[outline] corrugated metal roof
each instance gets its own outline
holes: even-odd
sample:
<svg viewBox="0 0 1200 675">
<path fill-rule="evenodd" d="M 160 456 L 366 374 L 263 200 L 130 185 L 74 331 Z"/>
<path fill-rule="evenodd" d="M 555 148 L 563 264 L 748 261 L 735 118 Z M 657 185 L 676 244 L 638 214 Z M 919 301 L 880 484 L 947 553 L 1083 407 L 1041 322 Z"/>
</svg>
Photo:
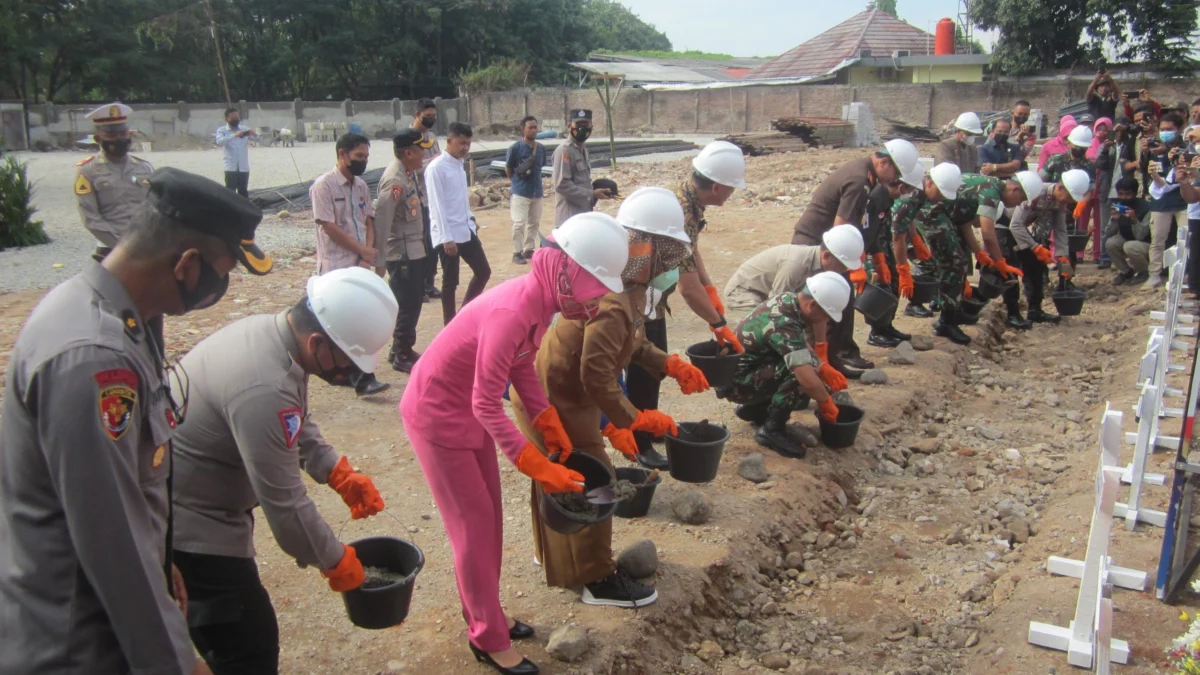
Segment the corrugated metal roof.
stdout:
<svg viewBox="0 0 1200 675">
<path fill-rule="evenodd" d="M 861 55 L 862 50 L 870 50 L 871 57 L 887 57 L 897 50 L 908 50 L 911 56 L 932 54 L 934 36 L 879 10 L 865 10 L 782 55 L 755 68 L 746 75 L 746 79 L 807 77 L 828 72 L 843 62 Z"/>
<path fill-rule="evenodd" d="M 573 66 L 596 74 L 623 75 L 629 84 L 652 83 L 694 83 L 715 81 L 716 78 L 687 68 L 644 62 L 571 62 Z"/>
</svg>

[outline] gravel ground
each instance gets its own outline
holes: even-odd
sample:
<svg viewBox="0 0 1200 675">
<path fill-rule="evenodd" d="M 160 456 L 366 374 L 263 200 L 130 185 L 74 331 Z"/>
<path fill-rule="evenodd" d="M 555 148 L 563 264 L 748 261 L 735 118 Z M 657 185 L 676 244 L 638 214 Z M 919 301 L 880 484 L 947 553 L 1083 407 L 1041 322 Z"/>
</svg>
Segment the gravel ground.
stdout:
<svg viewBox="0 0 1200 675">
<path fill-rule="evenodd" d="M 74 165 L 88 155 L 82 152 L 55 152 L 51 153 L 16 153 L 19 159 L 28 163 L 30 177 L 35 182 L 37 214 L 53 241 L 48 245 L 0 252 L 0 292 L 52 287 L 82 270 L 95 246 L 95 241 L 81 224 L 72 190 L 76 170 Z M 250 149 L 250 190 L 258 189 L 311 180 L 333 167 L 336 155 L 333 143 L 302 144 L 293 148 L 259 147 Z M 223 182 L 222 154 L 218 148 L 204 150 L 186 150 L 148 153 L 141 156 L 159 167 L 172 166 Z M 314 247 L 315 243 L 313 226 L 306 220 L 285 221 L 268 218 L 260 229 L 258 237 L 261 246 L 267 251 Z M 368 169 L 385 168 L 392 156 L 391 142 L 373 141 Z M 625 159 L 621 162 L 649 163 L 690 156 L 695 152 L 657 154 Z M 492 149 L 512 142 L 507 140 L 488 140 L 474 143 L 473 150 Z M 705 136 L 692 139 L 701 143 L 711 140 Z M 549 146 L 557 145 L 556 141 L 544 142 Z"/>
</svg>

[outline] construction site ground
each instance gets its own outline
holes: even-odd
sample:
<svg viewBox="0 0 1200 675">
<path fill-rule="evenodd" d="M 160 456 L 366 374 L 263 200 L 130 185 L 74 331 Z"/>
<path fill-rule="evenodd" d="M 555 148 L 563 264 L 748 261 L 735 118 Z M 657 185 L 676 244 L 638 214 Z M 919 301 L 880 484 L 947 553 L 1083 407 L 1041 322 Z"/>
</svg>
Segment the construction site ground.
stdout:
<svg viewBox="0 0 1200 675">
<path fill-rule="evenodd" d="M 1006 331 L 998 302 L 985 309 L 968 348 L 940 339 L 912 365 L 890 365 L 887 351 L 869 347 L 860 316 L 855 331 L 864 354 L 889 374 L 885 386 L 850 385 L 849 394 L 868 412 L 854 448 L 813 450 L 801 461 L 765 452 L 770 481 L 757 485 L 737 476 L 738 460 L 757 451 L 752 428 L 709 392 L 683 398 L 673 380 L 664 381 L 662 410 L 682 421 L 720 420 L 732 429 L 716 481 L 699 486 L 664 480 L 647 518 L 615 522 L 614 550 L 648 538 L 659 548 L 658 604 L 636 611 L 584 606 L 575 591 L 546 587 L 541 569 L 533 565 L 527 479 L 502 460 L 506 552 L 500 593 L 507 612 L 537 628 L 537 638 L 516 645 L 548 673 L 898 673 L 1038 674 L 1071 671 L 1064 654 L 1033 647 L 1026 640 L 1029 620 L 1067 626 L 1074 611 L 1078 581 L 1049 575 L 1043 567 L 1050 554 L 1082 559 L 1092 510 L 1099 420 L 1107 402 L 1125 413 L 1125 431 L 1132 431 L 1135 374 L 1152 308 L 1159 308 L 1164 294 L 1111 286 L 1109 273 L 1084 264 L 1077 282 L 1090 293 L 1082 315 L 1026 332 Z M 326 438 L 376 481 L 391 514 L 349 523 L 347 510 L 333 490 L 310 483 L 310 495 L 344 541 L 371 535 L 397 535 L 414 541 L 426 553 L 407 623 L 384 631 L 357 630 L 316 570 L 298 568 L 277 546 L 260 517 L 257 534 L 258 564 L 279 615 L 283 673 L 486 673 L 467 650 L 450 549 L 438 513 L 395 411 L 408 377 L 385 368 L 378 376 L 393 387 L 376 398 L 356 399 L 351 391 L 310 380 L 310 407 Z M 821 178 L 862 150 L 815 151 L 749 160 L 748 185 L 723 208 L 709 209 L 701 246 L 708 269 L 720 289 L 741 261 L 765 248 L 789 242 L 793 223 Z M 277 272 L 261 279 L 235 272 L 227 298 L 213 309 L 166 321 L 169 354 L 178 358 L 203 337 L 244 315 L 279 312 L 297 300 L 312 269 L 311 246 L 277 251 Z M 1188 595 L 1182 607 L 1161 605 L 1150 592 L 1115 590 L 1115 634 L 1132 645 L 1132 663 L 1115 671 L 1138 675 L 1165 672 L 1164 646 L 1188 627 L 1178 616 L 1198 603 Z M 502 201 L 476 211 L 495 285 L 529 270 L 510 263 L 511 221 Z M 1146 525 L 1130 532 L 1116 526 L 1110 551 L 1116 565 L 1155 570 L 1163 531 Z M 686 159 L 624 166 L 613 174 L 625 194 L 642 184 L 674 187 L 690 169 Z M 17 332 L 45 289 L 0 294 L 0 366 L 5 366 Z M 579 662 L 559 663 L 543 651 L 551 630 L 568 623 L 587 628 L 593 647 Z M 707 327 L 679 301 L 668 323 L 671 352 L 708 338 Z M 712 506 L 712 519 L 702 526 L 677 523 L 670 504 L 688 490 L 700 493 Z M 440 304 L 424 304 L 417 340 L 421 350 L 441 327 Z M 308 213 L 292 213 L 288 219 L 269 217 L 262 228 L 314 231 Z M 902 331 L 930 335 L 931 321 L 899 317 Z M 1168 489 L 1148 487 L 1144 505 L 1164 510 Z M 817 431 L 812 410 L 795 414 L 792 423 Z M 1168 472 L 1168 455 L 1153 455 L 1150 471 Z"/>
</svg>

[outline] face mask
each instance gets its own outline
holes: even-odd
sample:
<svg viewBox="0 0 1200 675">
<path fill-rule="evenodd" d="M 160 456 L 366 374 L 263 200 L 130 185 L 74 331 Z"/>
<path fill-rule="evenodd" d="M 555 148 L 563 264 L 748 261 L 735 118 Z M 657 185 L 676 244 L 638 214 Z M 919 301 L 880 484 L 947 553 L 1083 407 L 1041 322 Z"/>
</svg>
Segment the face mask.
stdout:
<svg viewBox="0 0 1200 675">
<path fill-rule="evenodd" d="M 361 176 L 365 173 L 367 166 L 367 160 L 351 160 L 348 165 L 349 172 L 354 176 Z"/>
<path fill-rule="evenodd" d="M 578 302 L 571 296 L 559 294 L 558 301 L 562 317 L 569 320 L 582 320 L 587 321 L 597 317 L 599 310 L 599 305 L 593 306 L 584 305 Z"/>
<path fill-rule="evenodd" d="M 1175 141 L 1177 137 L 1177 132 L 1172 130 L 1166 131 L 1159 131 L 1159 139 L 1165 143 L 1171 143 Z"/>
<path fill-rule="evenodd" d="M 120 139 L 112 141 L 105 141 L 101 142 L 101 146 L 107 156 L 114 157 L 123 157 L 128 153 L 131 143 L 131 139 Z"/>
<path fill-rule="evenodd" d="M 334 386 L 353 387 L 362 375 L 362 371 L 352 362 L 345 366 L 337 366 L 333 356 L 332 348 L 327 346 L 326 350 L 329 356 L 331 362 L 335 363 L 334 367 L 330 369 L 325 369 L 315 374 L 329 384 Z M 318 366 L 321 367 L 319 358 L 317 358 Z"/>
<path fill-rule="evenodd" d="M 1086 154 L 1086 148 L 1072 148 L 1071 153 L 1072 157 L 1076 158 L 1076 159 L 1084 157 Z"/>
<path fill-rule="evenodd" d="M 240 120 L 237 118 L 232 118 L 228 123 L 230 128 L 234 129 L 238 128 L 240 124 Z"/>
<path fill-rule="evenodd" d="M 1027 117 L 1014 117 L 1013 119 L 1014 123 L 1018 126 L 1024 126 L 1028 119 Z"/>
<path fill-rule="evenodd" d="M 571 131 L 571 135 L 574 140 L 581 143 L 585 142 L 590 137 L 592 129 L 588 128 L 576 128 Z"/>
<path fill-rule="evenodd" d="M 1009 136 L 1007 133 L 996 133 L 994 138 L 996 145 L 1004 145 L 1007 143 Z"/>
<path fill-rule="evenodd" d="M 421 124 L 427 129 L 432 129 L 436 125 L 437 117 L 421 117 Z"/>
<path fill-rule="evenodd" d="M 673 269 L 655 277 L 650 281 L 650 287 L 658 291 L 663 292 L 667 291 L 673 286 L 677 285 L 680 276 L 678 268 Z"/>
<path fill-rule="evenodd" d="M 194 289 L 188 290 L 182 280 L 176 280 L 177 286 L 185 312 L 203 309 L 213 306 L 221 299 L 228 289 L 229 279 L 228 275 L 223 277 L 218 275 L 214 268 L 201 258 L 200 263 L 200 272 Z"/>
</svg>

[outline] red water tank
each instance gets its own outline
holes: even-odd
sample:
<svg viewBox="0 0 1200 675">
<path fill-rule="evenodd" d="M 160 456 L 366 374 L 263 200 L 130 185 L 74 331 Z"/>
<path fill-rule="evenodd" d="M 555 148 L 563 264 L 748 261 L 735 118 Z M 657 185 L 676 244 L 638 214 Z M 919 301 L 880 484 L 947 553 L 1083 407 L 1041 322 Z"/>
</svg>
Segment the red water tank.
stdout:
<svg viewBox="0 0 1200 675">
<path fill-rule="evenodd" d="M 955 22 L 949 18 L 943 18 L 937 23 L 935 37 L 934 54 L 940 56 L 952 55 L 955 54 Z"/>
</svg>

